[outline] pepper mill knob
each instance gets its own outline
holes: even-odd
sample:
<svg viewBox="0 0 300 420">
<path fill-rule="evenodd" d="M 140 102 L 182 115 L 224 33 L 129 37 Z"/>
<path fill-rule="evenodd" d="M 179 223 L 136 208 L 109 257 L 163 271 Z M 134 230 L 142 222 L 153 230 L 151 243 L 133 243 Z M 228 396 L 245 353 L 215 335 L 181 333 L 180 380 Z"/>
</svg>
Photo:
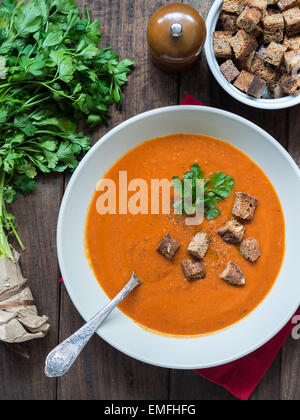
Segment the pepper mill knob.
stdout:
<svg viewBox="0 0 300 420">
<path fill-rule="evenodd" d="M 175 22 L 171 24 L 170 29 L 171 35 L 176 38 L 177 38 L 183 35 L 183 28 L 182 24 L 178 22 Z"/>
<path fill-rule="evenodd" d="M 157 10 L 152 17 L 148 26 L 147 35 L 151 56 L 155 64 L 164 70 L 170 72 L 180 72 L 189 69 L 196 61 L 200 55 L 206 38 L 206 27 L 204 21 L 196 9 L 186 4 L 178 3 L 172 3 L 164 6 Z"/>
</svg>

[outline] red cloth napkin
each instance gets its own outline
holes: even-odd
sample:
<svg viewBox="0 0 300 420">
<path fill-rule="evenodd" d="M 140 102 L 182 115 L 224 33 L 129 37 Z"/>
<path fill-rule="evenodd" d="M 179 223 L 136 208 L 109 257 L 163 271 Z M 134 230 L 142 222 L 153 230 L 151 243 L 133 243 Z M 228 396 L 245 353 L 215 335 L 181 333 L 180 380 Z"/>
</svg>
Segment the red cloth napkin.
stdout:
<svg viewBox="0 0 300 420">
<path fill-rule="evenodd" d="M 195 370 L 195 372 L 206 379 L 223 387 L 236 397 L 242 400 L 248 400 L 251 395 L 266 373 L 272 364 L 281 348 L 291 333 L 295 325 L 291 320 L 275 337 L 262 347 L 251 354 L 243 358 L 231 363 L 214 368 Z M 183 105 L 204 105 L 188 94 L 181 103 Z M 295 315 L 300 317 L 300 307 Z"/>
</svg>

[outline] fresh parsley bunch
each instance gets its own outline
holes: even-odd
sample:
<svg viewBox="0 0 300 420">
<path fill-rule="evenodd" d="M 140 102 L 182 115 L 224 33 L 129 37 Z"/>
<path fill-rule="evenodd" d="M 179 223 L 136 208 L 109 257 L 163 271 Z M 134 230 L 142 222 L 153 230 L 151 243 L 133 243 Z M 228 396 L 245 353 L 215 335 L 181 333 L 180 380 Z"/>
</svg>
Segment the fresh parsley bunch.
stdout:
<svg viewBox="0 0 300 420">
<path fill-rule="evenodd" d="M 190 167 L 190 171 L 185 173 L 182 180 L 179 176 L 173 177 L 173 186 L 175 190 L 183 199 L 174 203 L 174 208 L 181 209 L 187 214 L 192 214 L 196 212 L 197 207 L 200 203 L 197 200 L 197 185 L 204 189 L 204 211 L 205 217 L 209 220 L 219 217 L 221 213 L 216 204 L 231 195 L 231 192 L 234 187 L 234 179 L 222 172 L 212 173 L 208 179 L 205 179 L 205 174 L 197 163 L 196 164 Z M 188 196 L 192 204 L 192 208 L 185 208 L 184 198 Z M 191 182 L 184 184 L 184 180 L 191 180 Z"/>
<path fill-rule="evenodd" d="M 38 171 L 45 173 L 62 172 L 67 169 L 74 170 L 83 156 L 90 149 L 90 139 L 78 130 L 79 120 L 85 120 L 89 126 L 93 127 L 107 120 L 109 107 L 115 103 L 120 106 L 122 99 L 121 87 L 126 83 L 133 64 L 129 59 L 119 61 L 118 55 L 109 48 L 99 49 L 100 34 L 99 21 L 91 21 L 87 8 L 83 19 L 80 14 L 74 0 L 32 0 L 26 3 L 22 0 L 3 0 L 0 6 L 0 255 L 14 258 L 7 237 L 11 233 L 15 235 L 22 249 L 23 245 L 15 229 L 15 220 L 12 214 L 7 212 L 5 204 L 13 202 L 19 193 L 28 194 L 34 189 L 36 184 L 34 180 Z"/>
</svg>

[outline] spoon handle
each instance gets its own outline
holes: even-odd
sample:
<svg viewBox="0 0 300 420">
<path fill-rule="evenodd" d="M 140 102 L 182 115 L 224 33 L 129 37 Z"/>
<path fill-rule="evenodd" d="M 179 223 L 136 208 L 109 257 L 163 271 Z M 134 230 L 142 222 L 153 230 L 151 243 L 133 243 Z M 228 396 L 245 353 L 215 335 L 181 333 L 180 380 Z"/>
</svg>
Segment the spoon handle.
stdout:
<svg viewBox="0 0 300 420">
<path fill-rule="evenodd" d="M 109 303 L 87 323 L 71 336 L 55 348 L 47 357 L 46 362 L 45 373 L 47 377 L 59 377 L 67 373 L 81 352 L 102 323 L 116 307 L 133 289 L 141 283 L 141 282 L 133 272 L 130 280 L 127 284 L 111 302 Z"/>
</svg>

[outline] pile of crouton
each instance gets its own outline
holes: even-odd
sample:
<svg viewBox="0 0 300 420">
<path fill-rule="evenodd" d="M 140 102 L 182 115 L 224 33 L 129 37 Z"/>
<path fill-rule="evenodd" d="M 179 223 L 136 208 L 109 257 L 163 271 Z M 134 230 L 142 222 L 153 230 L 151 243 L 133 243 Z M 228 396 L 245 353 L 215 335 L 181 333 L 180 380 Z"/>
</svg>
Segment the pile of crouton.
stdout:
<svg viewBox="0 0 300 420">
<path fill-rule="evenodd" d="M 218 26 L 213 36 L 214 51 L 216 57 L 220 63 L 220 69 L 227 81 L 243 92 L 255 98 L 278 98 L 288 95 L 297 96 L 300 90 L 300 0 L 224 0 Z"/>
<path fill-rule="evenodd" d="M 244 192 L 237 192 L 234 206 L 232 212 L 233 217 L 226 223 L 218 229 L 218 233 L 224 242 L 237 245 L 243 257 L 253 263 L 257 261 L 261 256 L 261 249 L 258 240 L 252 237 L 244 238 L 246 229 L 242 222 L 250 222 L 253 220 L 258 202 L 256 198 Z M 222 279 L 233 285 L 242 286 L 246 284 L 246 279 L 241 269 L 236 263 L 229 261 L 225 270 L 221 275 Z"/>
<path fill-rule="evenodd" d="M 244 258 L 253 263 L 257 261 L 261 255 L 261 251 L 259 243 L 255 238 L 249 237 L 244 239 L 246 229 L 242 222 L 249 222 L 253 220 L 258 202 L 256 198 L 243 192 L 237 192 L 234 206 L 232 212 L 233 217 L 225 224 L 218 229 L 218 233 L 225 243 L 238 245 L 240 251 Z M 210 247 L 210 239 L 208 234 L 203 230 L 195 234 L 191 240 L 187 250 L 191 258 L 187 259 L 182 262 L 182 268 L 184 276 L 188 281 L 203 280 L 206 276 L 205 268 L 202 263 Z M 245 286 L 246 282 L 246 278 L 240 267 L 232 261 L 228 261 L 226 268 L 220 275 L 221 279 L 234 286 Z M 157 251 L 170 262 L 177 252 L 180 246 L 179 242 L 167 234 L 158 247 Z"/>
</svg>

